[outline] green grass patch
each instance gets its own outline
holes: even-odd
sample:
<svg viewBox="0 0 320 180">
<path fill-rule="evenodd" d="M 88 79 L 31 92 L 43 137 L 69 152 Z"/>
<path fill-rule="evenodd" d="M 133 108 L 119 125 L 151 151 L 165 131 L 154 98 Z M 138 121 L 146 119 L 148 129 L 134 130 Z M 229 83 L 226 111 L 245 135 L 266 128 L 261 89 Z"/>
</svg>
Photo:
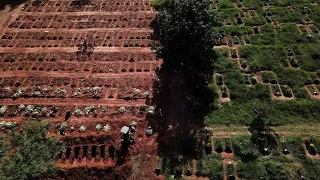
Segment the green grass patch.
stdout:
<svg viewBox="0 0 320 180">
<path fill-rule="evenodd" d="M 214 154 L 210 154 L 212 155 L 204 156 L 197 161 L 197 176 L 203 176 L 207 177 L 211 180 L 222 180 L 223 178 L 223 170 L 222 159 L 220 155 Z"/>
</svg>

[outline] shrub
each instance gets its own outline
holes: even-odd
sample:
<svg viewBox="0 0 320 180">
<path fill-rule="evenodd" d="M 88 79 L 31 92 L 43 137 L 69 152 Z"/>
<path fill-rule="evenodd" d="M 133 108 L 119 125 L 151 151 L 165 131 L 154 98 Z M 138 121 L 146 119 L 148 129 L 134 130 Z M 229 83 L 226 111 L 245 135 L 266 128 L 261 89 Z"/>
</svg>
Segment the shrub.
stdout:
<svg viewBox="0 0 320 180">
<path fill-rule="evenodd" d="M 267 173 L 263 165 L 263 164 L 258 161 L 248 161 L 244 162 L 240 161 L 237 164 L 238 173 L 238 177 L 242 179 L 254 179 L 267 180 Z"/>
<path fill-rule="evenodd" d="M 4 137 L 2 136 L 0 136 L 0 161 L 2 157 L 4 157 L 7 153 L 7 151 L 9 148 L 8 144 L 4 141 Z M 1 175 L 1 171 L 0 173 Z"/>
<path fill-rule="evenodd" d="M 207 156 L 205 156 L 200 159 L 199 160 L 197 163 L 197 176 L 203 176 L 207 177 L 211 180 L 222 180 L 223 178 L 223 168 L 221 156 L 213 154 Z"/>
<path fill-rule="evenodd" d="M 4 157 L 0 164 L 0 178 L 2 173 L 6 178 L 4 179 L 19 179 L 23 180 L 32 179 L 45 179 L 53 176 L 58 169 L 53 159 L 58 153 L 62 152 L 64 148 L 58 139 L 45 137 L 51 124 L 47 122 L 30 122 L 30 124 L 24 127 L 24 131 L 21 133 L 13 132 L 6 136 L 10 142 L 10 152 L 13 152 Z"/>
<path fill-rule="evenodd" d="M 293 94 L 294 94 L 296 98 L 310 98 L 310 96 L 307 91 L 304 87 L 295 87 L 297 88 L 293 88 Z"/>
<path fill-rule="evenodd" d="M 287 56 L 286 55 L 283 46 L 262 46 L 264 47 L 249 45 L 245 45 L 247 46 L 241 46 L 240 49 L 241 56 L 242 58 L 246 58 L 249 64 L 249 68 L 251 71 L 272 70 L 276 70 L 280 68 L 280 59 L 282 59 Z"/>
<path fill-rule="evenodd" d="M 263 1 L 249 0 L 243 0 L 243 3 L 244 7 L 251 9 L 255 9 L 263 6 L 264 5 Z"/>
<path fill-rule="evenodd" d="M 235 155 L 243 159 L 255 159 L 260 156 L 260 153 L 257 147 L 252 143 L 251 138 L 250 136 L 238 136 L 232 138 L 232 142 Z"/>
<path fill-rule="evenodd" d="M 282 68 L 281 70 L 277 71 L 278 79 L 279 83 L 288 85 L 291 87 L 297 86 L 298 87 L 302 87 L 303 85 L 312 83 L 312 80 L 309 73 L 306 71 L 292 68 L 288 67 L 289 68 Z"/>
<path fill-rule="evenodd" d="M 216 152 L 221 153 L 224 149 L 224 140 L 220 138 L 215 138 L 214 141 L 214 147 Z"/>
<path fill-rule="evenodd" d="M 266 25 L 262 25 L 261 28 L 261 32 L 264 33 L 271 33 L 275 32 L 274 26 L 271 24 L 264 24 Z"/>
<path fill-rule="evenodd" d="M 152 0 L 152 5 L 155 10 L 160 10 L 164 8 L 165 8 L 166 4 L 167 4 L 168 0 Z"/>
<path fill-rule="evenodd" d="M 232 1 L 233 0 L 220 0 L 218 6 L 219 9 L 223 9 L 234 8 L 235 7 Z"/>
</svg>

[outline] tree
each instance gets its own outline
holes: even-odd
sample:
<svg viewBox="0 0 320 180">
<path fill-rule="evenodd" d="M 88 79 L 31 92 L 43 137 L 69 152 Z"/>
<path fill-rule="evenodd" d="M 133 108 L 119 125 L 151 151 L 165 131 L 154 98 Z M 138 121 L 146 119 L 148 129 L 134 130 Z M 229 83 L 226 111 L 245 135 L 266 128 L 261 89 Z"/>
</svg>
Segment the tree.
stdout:
<svg viewBox="0 0 320 180">
<path fill-rule="evenodd" d="M 158 20 L 160 35 L 160 46 L 156 48 L 157 54 L 164 60 L 163 67 L 164 69 L 168 70 L 168 68 L 172 70 L 185 71 L 189 72 L 192 71 L 199 71 L 212 70 L 213 64 L 213 59 L 215 58 L 215 54 L 213 50 L 214 42 L 211 36 L 211 30 L 214 24 L 214 18 L 209 8 L 209 1 L 205 0 L 167 0 L 164 4 L 158 15 Z"/>
<path fill-rule="evenodd" d="M 47 133 L 51 123 L 45 122 L 40 123 L 38 122 L 34 122 L 24 128 L 24 130 L 21 134 L 14 131 L 6 136 L 9 141 L 9 152 L 1 159 L 0 164 L 1 167 L 0 172 L 0 178 L 2 174 L 5 178 L 4 179 L 12 180 L 19 179 L 19 180 L 36 179 L 44 178 L 52 176 L 56 172 L 57 168 L 54 162 L 53 158 L 58 155 L 59 152 L 63 151 L 63 145 L 59 141 L 59 139 L 45 137 Z"/>
<path fill-rule="evenodd" d="M 250 125 L 249 130 L 252 134 L 252 139 L 253 143 L 257 145 L 262 152 L 269 153 L 271 149 L 277 146 L 277 143 L 275 135 L 274 135 L 272 130 L 269 126 L 269 119 L 268 108 L 266 107 L 258 107 L 253 110 L 254 119 Z"/>
</svg>

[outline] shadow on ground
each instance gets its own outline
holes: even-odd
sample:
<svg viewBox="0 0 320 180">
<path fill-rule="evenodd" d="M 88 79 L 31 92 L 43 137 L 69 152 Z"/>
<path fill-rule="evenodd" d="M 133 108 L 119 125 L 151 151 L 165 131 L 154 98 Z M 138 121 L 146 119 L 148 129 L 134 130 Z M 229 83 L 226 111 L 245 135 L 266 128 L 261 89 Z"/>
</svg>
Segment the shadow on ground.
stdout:
<svg viewBox="0 0 320 180">
<path fill-rule="evenodd" d="M 213 74 L 213 68 L 206 67 L 206 69 L 197 70 L 192 67 L 190 67 L 181 71 L 176 71 L 170 68 L 175 66 L 166 61 L 156 73 L 157 77 L 154 81 L 153 86 L 153 94 L 152 105 L 156 107 L 156 112 L 154 116 L 148 119 L 151 126 L 158 134 L 157 138 L 158 148 L 158 155 L 163 157 L 162 166 L 156 168 L 161 168 L 166 175 L 170 174 L 181 175 L 181 166 L 185 165 L 190 163 L 190 159 L 199 159 L 204 153 L 204 145 L 207 133 L 204 128 L 204 119 L 207 114 L 212 111 L 215 97 L 215 94 L 208 85 L 212 82 Z M 159 36 L 159 29 L 156 22 L 152 22 L 151 26 L 154 31 L 152 40 L 156 41 Z M 186 62 L 196 62 L 193 60 L 186 60 Z M 170 172 L 167 172 L 170 165 Z"/>
<path fill-rule="evenodd" d="M 1 0 L 0 3 L 0 10 L 4 9 L 7 5 L 8 6 L 12 9 L 16 8 L 18 6 L 23 3 L 25 3 L 31 0 Z M 41 2 L 40 0 L 38 2 L 42 3 Z"/>
<path fill-rule="evenodd" d="M 177 72 L 167 72 L 160 70 L 156 73 L 158 78 L 154 81 L 154 94 L 153 103 L 157 108 L 156 116 L 149 121 L 152 126 L 158 134 L 159 152 L 160 154 L 164 154 L 170 156 L 180 156 L 178 155 L 193 157 L 199 157 L 202 153 L 202 143 L 205 137 L 205 133 L 203 133 L 204 123 L 204 117 L 210 110 L 211 103 L 213 102 L 213 93 L 209 90 L 207 86 L 211 79 L 213 72 L 199 73 L 189 73 L 183 75 Z"/>
</svg>

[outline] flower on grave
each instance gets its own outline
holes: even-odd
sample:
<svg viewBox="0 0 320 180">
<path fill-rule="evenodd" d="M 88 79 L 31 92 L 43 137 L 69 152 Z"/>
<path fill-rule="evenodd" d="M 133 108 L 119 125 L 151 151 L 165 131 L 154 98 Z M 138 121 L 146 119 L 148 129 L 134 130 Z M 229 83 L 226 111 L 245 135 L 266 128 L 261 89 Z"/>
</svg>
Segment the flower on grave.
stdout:
<svg viewBox="0 0 320 180">
<path fill-rule="evenodd" d="M 64 131 L 66 129 L 67 125 L 67 124 L 68 123 L 64 122 L 60 124 L 59 127 L 59 131 Z"/>
<path fill-rule="evenodd" d="M 84 90 L 85 95 L 86 93 L 90 93 L 90 87 L 85 87 Z"/>
<path fill-rule="evenodd" d="M 146 98 L 149 96 L 149 92 L 147 91 L 143 93 L 143 97 Z"/>
<path fill-rule="evenodd" d="M 82 132 L 86 132 L 86 127 L 83 125 L 81 125 L 79 129 L 79 132 L 84 133 Z"/>
<path fill-rule="evenodd" d="M 129 124 L 129 127 L 136 127 L 137 126 L 137 122 L 133 121 L 132 120 Z"/>
<path fill-rule="evenodd" d="M 78 117 L 82 115 L 83 114 L 81 110 L 82 109 L 76 109 L 74 113 L 75 116 Z"/>
<path fill-rule="evenodd" d="M 26 114 L 31 114 L 33 112 L 35 107 L 32 105 L 28 105 L 26 108 Z"/>
<path fill-rule="evenodd" d="M 84 111 L 85 115 L 87 115 L 94 110 L 95 107 L 92 105 L 87 105 Z"/>
<path fill-rule="evenodd" d="M 41 89 L 39 85 L 38 84 L 35 88 L 35 91 L 40 91 Z"/>
<path fill-rule="evenodd" d="M 77 88 L 74 94 L 74 96 L 78 96 L 82 94 L 81 89 L 79 88 Z"/>
<path fill-rule="evenodd" d="M 18 89 L 17 91 L 13 96 L 13 98 L 17 99 L 18 98 L 23 95 L 24 95 L 27 89 L 25 88 L 20 88 L 22 89 Z"/>
<path fill-rule="evenodd" d="M 124 113 L 126 109 L 123 105 L 122 107 L 120 107 L 118 111 L 120 112 L 118 113 Z"/>
<path fill-rule="evenodd" d="M 57 88 L 55 92 L 56 94 L 64 96 L 67 94 L 67 90 L 63 89 Z"/>
<path fill-rule="evenodd" d="M 5 105 L 1 107 L 0 110 L 0 115 L 2 115 L 7 111 L 8 107 L 8 106 Z"/>
<path fill-rule="evenodd" d="M 0 129 L 12 129 L 18 125 L 16 122 L 11 122 L 1 121 L 0 124 Z"/>
<path fill-rule="evenodd" d="M 148 111 L 148 115 L 154 115 L 155 113 L 155 107 L 153 106 L 149 106 Z"/>
<path fill-rule="evenodd" d="M 20 111 L 25 109 L 25 105 L 24 104 L 20 104 L 18 107 L 18 108 Z"/>
<path fill-rule="evenodd" d="M 43 90 L 44 93 L 49 93 L 47 92 L 51 91 L 51 86 L 47 86 L 49 87 L 45 87 Z"/>
<path fill-rule="evenodd" d="M 102 112 L 107 112 L 108 108 L 104 106 L 102 106 L 101 109 Z"/>
<path fill-rule="evenodd" d="M 34 96 L 38 96 L 42 93 L 39 91 L 34 91 L 33 94 Z"/>
<path fill-rule="evenodd" d="M 140 89 L 135 89 L 133 93 L 133 96 L 136 97 L 141 95 L 141 93 Z"/>
<path fill-rule="evenodd" d="M 98 94 L 101 90 L 101 88 L 99 87 L 94 87 L 93 89 L 93 93 L 96 94 Z"/>
<path fill-rule="evenodd" d="M 100 131 L 102 129 L 102 125 L 101 124 L 97 124 L 95 129 L 97 130 L 95 131 Z"/>
<path fill-rule="evenodd" d="M 10 87 L 6 87 L 5 90 L 8 90 L 6 91 L 11 92 L 12 90 L 12 88 Z"/>
<path fill-rule="evenodd" d="M 106 132 L 110 132 L 111 131 L 111 127 L 107 124 L 103 127 L 103 130 Z"/>
</svg>

